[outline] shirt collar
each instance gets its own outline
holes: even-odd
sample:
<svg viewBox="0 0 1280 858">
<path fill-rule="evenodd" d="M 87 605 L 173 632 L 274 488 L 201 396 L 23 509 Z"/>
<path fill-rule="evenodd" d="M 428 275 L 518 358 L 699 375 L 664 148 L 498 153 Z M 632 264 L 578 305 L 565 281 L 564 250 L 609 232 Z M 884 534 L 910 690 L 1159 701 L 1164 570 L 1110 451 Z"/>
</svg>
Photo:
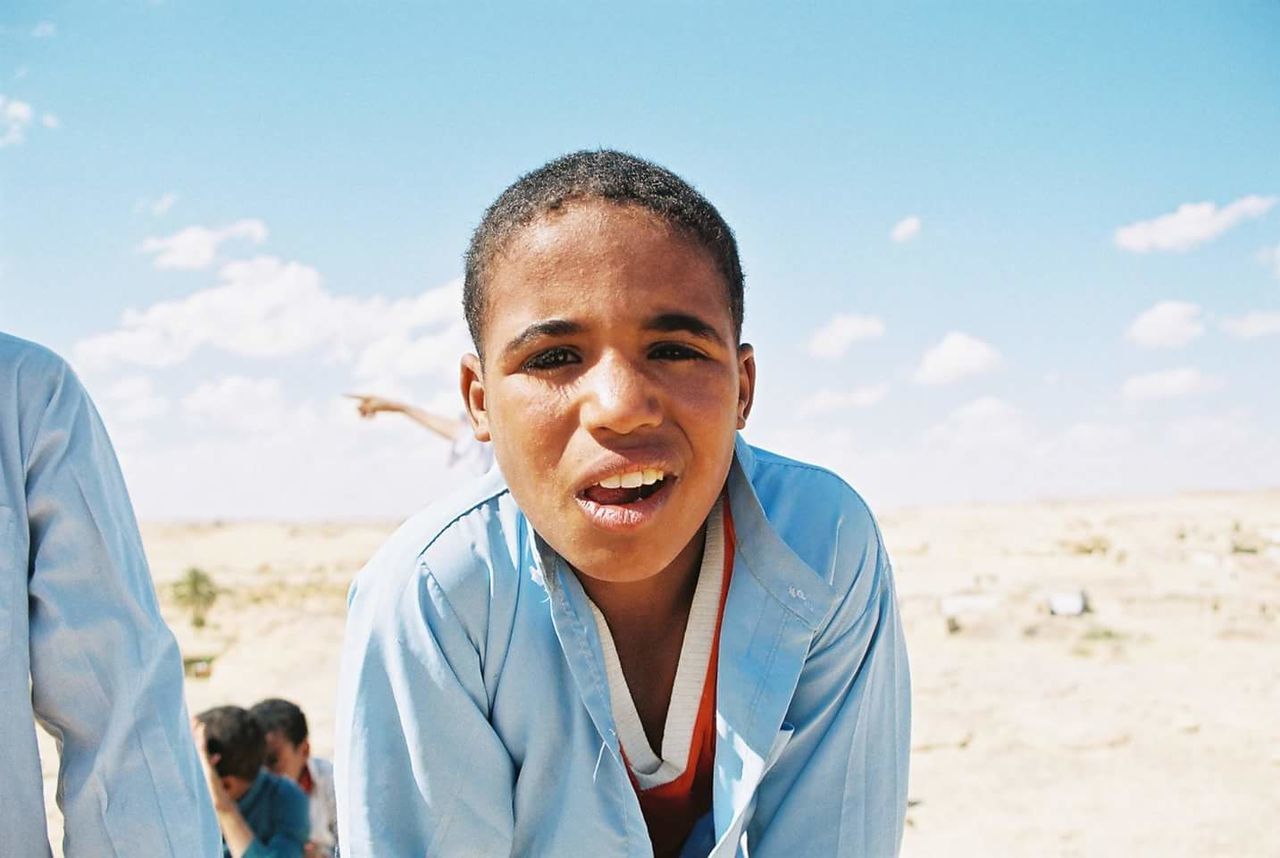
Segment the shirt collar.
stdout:
<svg viewBox="0 0 1280 858">
<path fill-rule="evenodd" d="M 767 518 L 753 481 L 758 464 L 755 452 L 739 434 L 735 444 L 735 455 L 728 479 L 729 498 L 734 520 L 736 550 L 765 591 L 794 614 L 812 631 L 817 630 L 833 607 L 836 594 L 825 578 L 801 559 L 783 540 Z"/>
</svg>

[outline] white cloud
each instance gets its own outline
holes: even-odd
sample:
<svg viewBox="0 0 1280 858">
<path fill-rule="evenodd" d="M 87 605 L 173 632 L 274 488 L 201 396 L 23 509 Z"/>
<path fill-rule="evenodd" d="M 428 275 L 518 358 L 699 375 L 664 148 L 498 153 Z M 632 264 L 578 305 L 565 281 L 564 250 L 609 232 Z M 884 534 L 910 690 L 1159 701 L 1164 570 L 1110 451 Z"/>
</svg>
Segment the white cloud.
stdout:
<svg viewBox="0 0 1280 858">
<path fill-rule="evenodd" d="M 1211 392 L 1221 387 L 1221 380 L 1208 375 L 1193 367 L 1185 367 L 1135 376 L 1125 381 L 1122 387 L 1122 394 L 1126 399 L 1134 401 L 1157 400 L 1199 395 Z"/>
<path fill-rule="evenodd" d="M 50 21 L 41 21 L 33 28 L 30 34 L 32 38 L 50 38 L 56 35 L 56 25 Z"/>
<path fill-rule="evenodd" d="M 1201 414 L 1175 419 L 1164 427 L 1164 436 L 1175 448 L 1200 453 L 1207 451 L 1218 453 L 1241 449 L 1253 439 L 1259 429 L 1245 409 L 1236 409 L 1222 414 Z"/>
<path fill-rule="evenodd" d="M 26 132 L 32 121 L 34 112 L 30 104 L 19 100 L 9 98 L 0 93 L 0 148 L 21 143 L 25 140 Z"/>
<path fill-rule="evenodd" d="M 399 520 L 449 491 L 461 475 L 446 468 L 448 446 L 405 419 L 360 420 L 350 402 L 335 395 L 314 399 L 300 398 L 287 377 L 280 376 L 280 400 L 258 379 L 243 377 L 231 384 L 225 378 L 209 380 L 180 420 L 164 421 L 177 431 L 172 438 L 152 437 L 120 449 L 120 456 L 140 518 L 253 518 L 325 520 L 380 517 Z M 263 410 L 252 412 L 250 403 Z"/>
<path fill-rule="evenodd" d="M 914 376 L 916 383 L 930 385 L 949 384 L 964 378 L 987 373 L 997 368 L 1003 362 L 1000 353 L 987 342 L 962 332 L 952 330 L 937 345 L 926 351 Z"/>
<path fill-rule="evenodd" d="M 447 446 L 408 421 L 394 418 L 362 421 L 343 391 L 361 390 L 392 395 L 452 416 L 461 408 L 456 386 L 458 356 L 467 346 L 458 281 L 403 298 L 341 296 L 326 291 L 317 271 L 305 265 L 265 257 L 222 266 L 215 286 L 124 314 L 120 327 L 76 344 L 72 357 L 91 385 L 98 389 L 141 515 L 166 517 L 267 516 L 275 518 L 405 516 L 447 488 Z M 176 400 L 177 417 L 130 424 L 126 417 L 144 418 L 145 410 L 126 413 L 123 404 L 155 393 L 151 383 L 141 376 L 114 378 L 135 365 L 162 366 L 164 384 L 186 392 Z"/>
<path fill-rule="evenodd" d="M 1212 202 L 1186 203 L 1179 206 L 1175 211 L 1147 221 L 1140 221 L 1118 228 L 1114 235 L 1115 244 L 1121 249 L 1141 253 L 1153 251 L 1172 251 L 1185 252 L 1216 238 L 1243 221 L 1265 215 L 1275 204 L 1278 198 L 1250 195 L 1230 203 L 1220 209 Z"/>
<path fill-rule="evenodd" d="M 24 65 L 15 69 L 13 73 L 13 78 L 16 80 L 21 80 L 26 78 L 29 73 L 29 67 Z"/>
<path fill-rule="evenodd" d="M 130 376 L 119 379 L 105 390 L 103 398 L 104 409 L 110 418 L 127 423 L 142 422 L 166 414 L 171 406 L 167 399 L 156 392 L 152 379 L 144 376 Z"/>
<path fill-rule="evenodd" d="M 1221 322 L 1221 330 L 1237 338 L 1250 339 L 1270 335 L 1280 334 L 1280 312 L 1274 312 L 1254 311 L 1237 318 L 1226 319 Z"/>
<path fill-rule="evenodd" d="M 1071 425 L 1063 432 L 1057 444 L 1061 449 L 1084 455 L 1103 455 L 1116 452 L 1134 441 L 1135 433 L 1132 427 L 1093 421 L 1082 421 Z"/>
<path fill-rule="evenodd" d="M 1258 258 L 1261 263 L 1270 268 L 1273 274 L 1276 278 L 1280 279 L 1280 245 L 1275 245 L 1277 246 L 1264 248 L 1259 251 Z"/>
<path fill-rule="evenodd" d="M 178 200 L 178 195 L 173 192 L 167 192 L 151 202 L 147 205 L 148 211 L 154 216 L 161 216 L 167 213 Z"/>
<path fill-rule="evenodd" d="M 285 431 L 291 428 L 293 423 L 282 394 L 281 382 L 276 377 L 252 378 L 239 375 L 228 375 L 200 385 L 181 399 L 183 413 L 193 422 L 206 429 L 257 432 Z"/>
<path fill-rule="evenodd" d="M 799 409 L 802 414 L 819 415 L 842 411 L 853 408 L 866 408 L 881 402 L 888 393 L 889 387 L 887 383 L 857 387 L 846 391 L 826 389 L 819 390 L 801 403 Z"/>
<path fill-rule="evenodd" d="M 1174 348 L 1183 346 L 1203 335 L 1205 327 L 1201 319 L 1201 309 L 1197 304 L 1181 301 L 1162 301 L 1143 312 L 1132 322 L 1125 334 L 1134 343 L 1146 348 Z"/>
<path fill-rule="evenodd" d="M 927 445 L 960 451 L 976 449 L 998 449 L 1027 443 L 1033 435 L 1029 422 L 1021 409 L 997 397 L 982 397 L 953 410 L 944 420 L 924 432 L 924 440 Z"/>
<path fill-rule="evenodd" d="M 140 246 L 141 253 L 154 254 L 153 266 L 158 269 L 198 270 L 209 267 L 213 262 L 221 244 L 232 239 L 243 239 L 259 245 L 267 238 L 267 228 L 262 221 L 255 219 L 242 219 L 226 226 L 215 229 L 198 226 L 192 226 L 166 237 L 147 237 Z"/>
<path fill-rule="evenodd" d="M 41 124 L 46 128 L 53 130 L 55 130 L 61 127 L 61 123 L 58 117 L 51 113 L 44 113 L 41 117 Z"/>
<path fill-rule="evenodd" d="M 309 266 L 265 256 L 226 264 L 219 272 L 219 284 L 179 299 L 157 303 L 143 310 L 126 310 L 118 328 L 85 339 L 74 345 L 74 362 L 90 371 L 103 372 L 120 365 L 163 367 L 181 364 L 203 347 L 246 358 L 273 359 L 319 352 L 324 359 L 352 367 L 353 375 L 364 381 L 393 383 L 398 379 L 435 375 L 452 378 L 457 370 L 457 358 L 469 345 L 460 307 L 460 280 L 401 299 L 336 296 L 324 288 L 319 272 Z"/>
<path fill-rule="evenodd" d="M 883 335 L 885 330 L 884 322 L 878 317 L 849 314 L 838 314 L 820 328 L 811 336 L 808 347 L 810 354 L 816 357 L 834 359 L 843 356 L 851 345 L 860 340 L 877 338 Z"/>
<path fill-rule="evenodd" d="M 922 224 L 921 219 L 917 216 L 912 215 L 905 218 L 896 223 L 891 231 L 890 236 L 893 241 L 897 243 L 905 243 L 915 238 L 920 232 Z"/>
<path fill-rule="evenodd" d="M 205 344 L 246 357 L 273 357 L 301 352 L 332 336 L 331 296 L 322 288 L 318 271 L 298 263 L 285 263 L 270 257 L 259 257 L 252 260 L 227 264 L 220 272 L 220 284 L 178 300 L 157 303 L 143 311 L 127 310 L 118 329 L 80 341 L 75 348 L 76 359 L 94 369 L 119 362 L 158 367 L 180 363 Z"/>
<path fill-rule="evenodd" d="M 175 192 L 167 192 L 155 198 L 138 198 L 134 204 L 133 209 L 134 213 L 148 213 L 155 217 L 163 216 L 169 212 L 181 197 Z"/>
</svg>

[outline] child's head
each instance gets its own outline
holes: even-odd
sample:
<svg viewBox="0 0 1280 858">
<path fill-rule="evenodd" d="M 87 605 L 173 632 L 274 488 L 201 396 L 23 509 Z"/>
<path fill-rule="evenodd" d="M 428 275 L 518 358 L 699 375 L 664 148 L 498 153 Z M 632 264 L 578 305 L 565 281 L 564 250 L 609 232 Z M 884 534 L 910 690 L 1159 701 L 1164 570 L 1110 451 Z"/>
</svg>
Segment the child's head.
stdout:
<svg viewBox="0 0 1280 858">
<path fill-rule="evenodd" d="M 264 765 L 274 773 L 298 781 L 307 764 L 310 750 L 308 726 L 305 715 L 298 706 L 287 700 L 274 698 L 261 701 L 250 708 L 250 713 L 264 730 L 266 750 Z"/>
<path fill-rule="evenodd" d="M 474 232 L 465 257 L 464 308 L 469 330 L 478 354 L 485 356 L 484 323 L 489 273 L 513 238 L 526 226 L 573 203 L 600 201 L 644 209 L 705 250 L 723 276 L 729 310 L 733 320 L 735 340 L 740 337 L 744 312 L 744 278 L 734 234 L 715 207 L 683 179 L 660 166 L 620 151 L 581 151 L 554 160 L 518 179 L 492 203 Z"/>
<path fill-rule="evenodd" d="M 236 706 L 223 706 L 208 709 L 195 717 L 203 724 L 207 751 L 214 764 L 215 769 L 232 798 L 239 798 L 249 789 L 262 767 L 266 750 L 262 727 L 247 710 Z"/>
<path fill-rule="evenodd" d="M 735 432 L 744 426 L 752 401 L 756 365 L 750 346 L 740 344 L 743 278 L 732 233 L 713 206 L 674 174 L 639 159 L 615 152 L 585 152 L 561 158 L 520 179 L 489 208 L 468 249 L 465 305 L 478 355 L 463 359 L 462 388 L 479 438 L 489 440 L 513 494 L 537 531 L 580 572 L 603 580 L 634 581 L 657 574 L 677 563 L 695 560 L 702 523 L 721 491 L 731 463 Z"/>
</svg>

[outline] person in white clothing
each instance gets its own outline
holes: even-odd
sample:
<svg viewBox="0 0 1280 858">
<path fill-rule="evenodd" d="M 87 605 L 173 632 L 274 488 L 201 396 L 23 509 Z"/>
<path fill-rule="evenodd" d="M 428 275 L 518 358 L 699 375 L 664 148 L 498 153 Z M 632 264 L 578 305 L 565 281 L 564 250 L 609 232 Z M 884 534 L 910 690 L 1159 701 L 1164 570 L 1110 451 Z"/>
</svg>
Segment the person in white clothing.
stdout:
<svg viewBox="0 0 1280 858">
<path fill-rule="evenodd" d="M 351 398 L 358 400 L 357 409 L 362 417 L 371 418 L 380 413 L 400 413 L 442 438 L 450 443 L 448 466 L 460 467 L 477 475 L 487 472 L 494 462 L 491 445 L 476 439 L 466 418 L 451 419 L 394 399 L 368 394 L 346 394 Z"/>
</svg>

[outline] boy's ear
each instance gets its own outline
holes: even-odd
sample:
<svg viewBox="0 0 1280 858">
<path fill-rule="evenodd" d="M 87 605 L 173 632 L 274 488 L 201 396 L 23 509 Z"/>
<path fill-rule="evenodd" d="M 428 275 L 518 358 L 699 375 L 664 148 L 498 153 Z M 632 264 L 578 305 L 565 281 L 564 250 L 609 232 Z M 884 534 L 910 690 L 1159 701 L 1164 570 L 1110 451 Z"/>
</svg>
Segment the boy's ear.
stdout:
<svg viewBox="0 0 1280 858">
<path fill-rule="evenodd" d="M 491 441 L 484 383 L 482 362 L 478 356 L 473 354 L 465 354 L 462 359 L 460 369 L 460 380 L 461 392 L 476 440 L 484 442 Z"/>
<path fill-rule="evenodd" d="M 756 378 L 756 366 L 754 358 L 754 348 L 749 344 L 743 343 L 738 346 L 739 376 L 739 393 L 737 407 L 737 426 L 739 430 L 745 428 L 753 403 Z"/>
</svg>

